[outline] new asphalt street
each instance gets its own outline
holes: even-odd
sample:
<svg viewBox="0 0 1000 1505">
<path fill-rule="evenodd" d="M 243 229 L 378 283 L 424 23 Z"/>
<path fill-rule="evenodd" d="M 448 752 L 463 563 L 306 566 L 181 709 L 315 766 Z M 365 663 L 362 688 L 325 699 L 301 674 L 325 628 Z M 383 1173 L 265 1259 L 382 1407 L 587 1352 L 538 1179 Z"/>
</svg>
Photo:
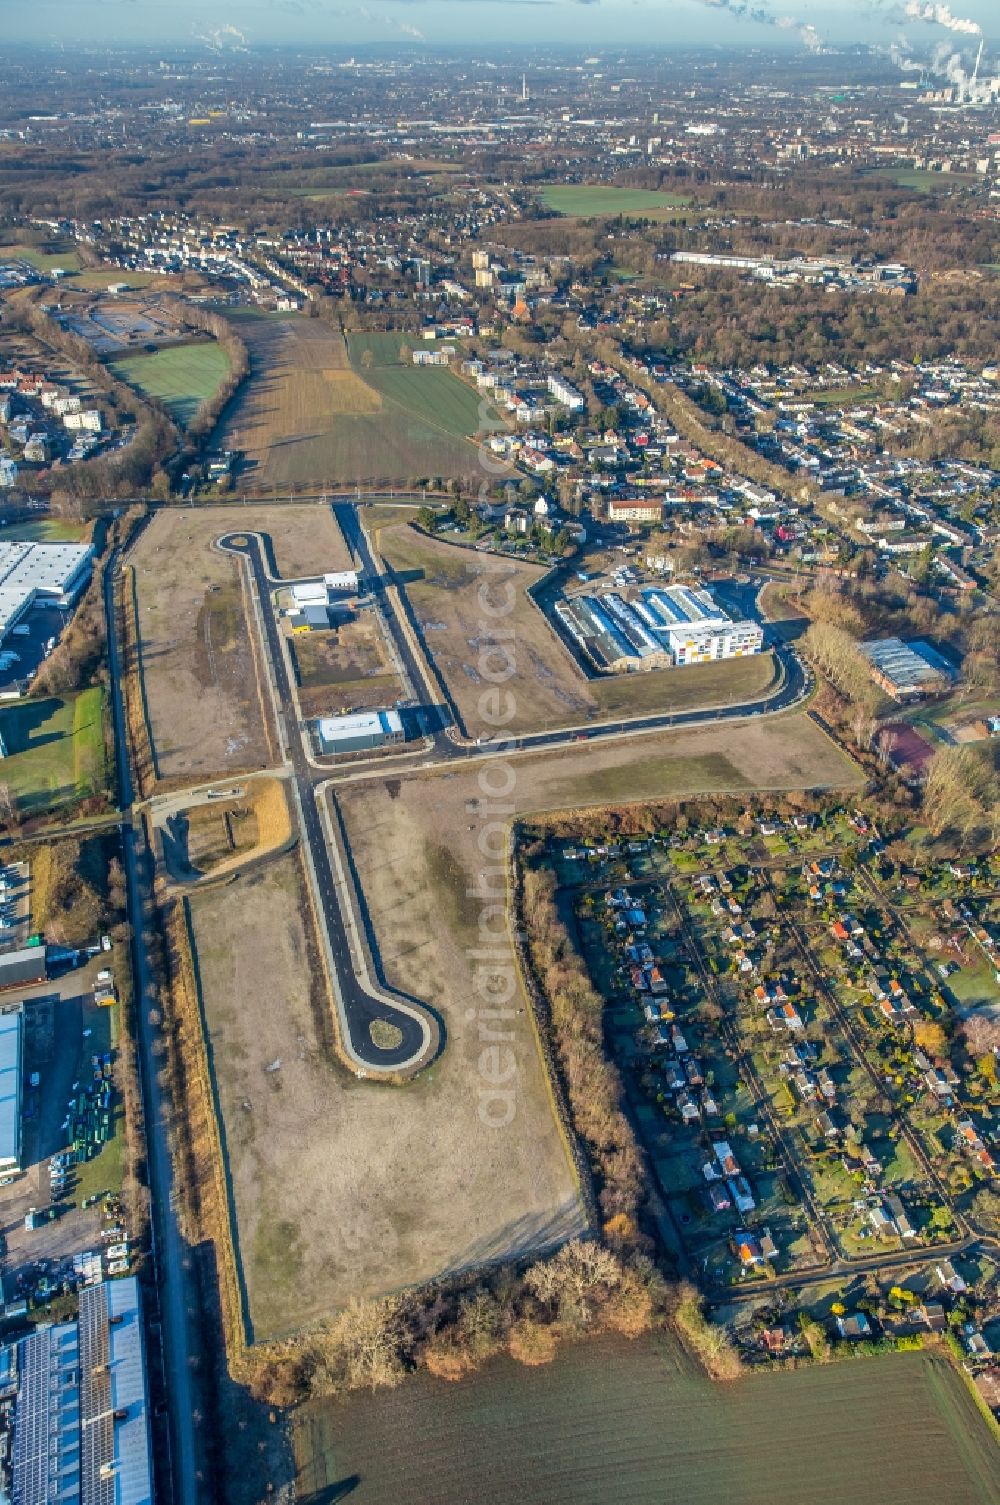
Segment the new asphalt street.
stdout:
<svg viewBox="0 0 1000 1505">
<path fill-rule="evenodd" d="M 393 1005 L 387 995 L 371 994 L 357 975 L 347 931 L 348 922 L 338 898 L 331 857 L 314 788 L 316 777 L 308 758 L 305 742 L 297 727 L 296 711 L 261 544 L 256 535 L 233 533 L 219 540 L 223 550 L 246 557 L 254 576 L 277 701 L 286 731 L 285 757 L 295 784 L 303 839 L 308 845 L 315 881 L 315 890 L 327 935 L 339 993 L 338 1006 L 347 1037 L 344 1042 L 360 1066 L 382 1072 L 412 1069 L 415 1062 L 424 1065 L 433 1057 L 438 1025 L 432 1014 L 417 1004 L 408 1005 L 406 1011 Z M 370 1028 L 378 1020 L 395 1025 L 402 1035 L 398 1044 L 385 1050 L 374 1045 Z"/>
</svg>

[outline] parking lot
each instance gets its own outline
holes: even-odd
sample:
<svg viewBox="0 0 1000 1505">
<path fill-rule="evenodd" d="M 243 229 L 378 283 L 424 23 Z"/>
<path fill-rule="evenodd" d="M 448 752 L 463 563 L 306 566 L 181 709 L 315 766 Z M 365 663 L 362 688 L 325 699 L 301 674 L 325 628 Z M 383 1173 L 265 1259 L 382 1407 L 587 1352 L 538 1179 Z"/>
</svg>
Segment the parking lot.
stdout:
<svg viewBox="0 0 1000 1505">
<path fill-rule="evenodd" d="M 27 863 L 14 863 L 0 869 L 0 951 L 21 949 L 26 946 L 30 933 L 30 871 Z"/>
<path fill-rule="evenodd" d="M 0 650 L 0 696 L 19 694 L 33 678 L 62 633 L 68 614 L 55 605 L 39 602 L 32 607 L 6 637 Z"/>
<path fill-rule="evenodd" d="M 108 959 L 102 954 L 56 981 L 45 983 L 25 994 L 23 1152 L 24 1172 L 0 1187 L 0 1225 L 5 1245 L 3 1267 L 9 1296 L 36 1290 L 39 1280 L 59 1281 L 72 1270 L 72 1257 L 84 1251 L 104 1251 L 115 1246 L 116 1218 L 104 1216 L 104 1193 L 116 1194 L 120 1187 L 120 1101 L 109 1078 L 114 1052 L 114 1008 L 94 1003 L 94 989 Z M 72 1164 L 73 1137 L 81 1127 L 87 1160 Z M 32 1209 L 39 1215 L 38 1226 L 28 1229 L 25 1221 Z M 102 1123 L 107 1123 L 108 1142 L 101 1144 Z M 63 1167 L 51 1161 L 68 1153 Z"/>
</svg>

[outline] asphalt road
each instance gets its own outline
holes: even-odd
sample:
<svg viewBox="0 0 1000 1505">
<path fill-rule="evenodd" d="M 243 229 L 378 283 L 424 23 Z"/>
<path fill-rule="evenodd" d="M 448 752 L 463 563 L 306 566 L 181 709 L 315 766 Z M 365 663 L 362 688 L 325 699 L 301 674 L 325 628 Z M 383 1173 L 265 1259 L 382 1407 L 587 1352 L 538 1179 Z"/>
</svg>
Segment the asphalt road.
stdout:
<svg viewBox="0 0 1000 1505">
<path fill-rule="evenodd" d="M 415 1005 L 414 1015 L 392 1006 L 386 997 L 371 995 L 357 976 L 347 933 L 347 922 L 339 903 L 330 855 L 314 787 L 316 778 L 297 727 L 297 716 L 260 541 L 253 535 L 234 533 L 219 539 L 223 549 L 247 558 L 254 575 L 278 705 L 287 731 L 286 759 L 294 780 L 301 814 L 302 838 L 308 845 L 315 877 L 316 898 L 320 906 L 341 993 L 341 1020 L 348 1033 L 350 1051 L 361 1064 L 383 1073 L 394 1068 L 403 1069 L 427 1053 L 429 1031 L 433 1028 L 432 1016 Z M 379 1049 L 372 1041 L 370 1027 L 377 1020 L 396 1025 L 403 1038 L 393 1049 Z"/>
<path fill-rule="evenodd" d="M 387 594 L 387 585 L 393 583 L 383 576 L 358 518 L 356 505 L 338 501 L 333 510 L 346 542 L 357 560 L 369 593 L 379 607 L 397 655 L 413 693 L 419 701 L 424 702 L 426 692 L 423 674 Z M 449 719 L 447 708 L 436 704 L 424 707 L 424 727 L 428 735 L 434 736 L 440 744 L 440 750 L 454 746 L 449 739 L 442 736 Z"/>
<path fill-rule="evenodd" d="M 198 1505 L 199 1479 L 194 1423 L 197 1408 L 190 1378 L 200 1356 L 191 1340 L 187 1314 L 186 1270 L 189 1250 L 179 1226 L 170 1145 L 169 1107 L 154 1054 L 157 1031 L 151 1019 L 152 980 L 142 939 L 144 909 L 138 868 L 135 832 L 130 822 L 122 825 L 122 841 L 132 939 L 136 1029 L 145 1124 L 153 1257 L 160 1304 L 161 1354 L 168 1397 L 169 1465 L 174 1505 Z M 105 570 L 105 602 L 112 711 L 121 809 L 129 812 L 134 800 L 122 695 L 120 652 L 116 629 L 112 588 L 118 560 L 113 555 Z"/>
</svg>

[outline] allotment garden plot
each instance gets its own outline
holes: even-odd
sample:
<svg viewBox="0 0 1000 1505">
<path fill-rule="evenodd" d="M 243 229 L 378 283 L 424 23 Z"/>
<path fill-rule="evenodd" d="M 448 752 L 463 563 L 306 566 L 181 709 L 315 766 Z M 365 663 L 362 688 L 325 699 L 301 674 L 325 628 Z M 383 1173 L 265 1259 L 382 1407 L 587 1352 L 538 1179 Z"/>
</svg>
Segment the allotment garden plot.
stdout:
<svg viewBox="0 0 1000 1505">
<path fill-rule="evenodd" d="M 606 1003 L 607 1042 L 621 1069 L 669 1217 L 662 1230 L 682 1258 L 720 1287 L 867 1257 L 925 1251 L 959 1236 L 968 1200 L 994 1176 L 992 1125 L 1000 1099 L 990 1061 L 947 1046 L 961 1012 L 960 974 L 977 998 L 997 943 L 997 901 L 977 895 L 996 875 L 954 864 L 912 875 L 918 894 L 951 885 L 933 912 L 880 856 L 883 845 L 862 813 L 822 804 L 815 812 L 781 815 L 757 809 L 714 823 L 694 805 L 683 814 L 683 829 L 601 844 L 561 837 L 549 854 L 571 901 L 582 951 Z"/>
</svg>

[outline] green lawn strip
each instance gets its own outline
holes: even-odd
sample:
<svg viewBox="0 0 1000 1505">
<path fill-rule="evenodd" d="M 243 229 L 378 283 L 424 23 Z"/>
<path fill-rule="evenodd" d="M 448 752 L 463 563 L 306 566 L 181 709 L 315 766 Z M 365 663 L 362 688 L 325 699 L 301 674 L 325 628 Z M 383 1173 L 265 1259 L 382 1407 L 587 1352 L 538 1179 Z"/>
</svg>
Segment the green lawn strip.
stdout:
<svg viewBox="0 0 1000 1505">
<path fill-rule="evenodd" d="M 62 269 L 68 272 L 77 271 L 82 267 L 78 253 L 71 248 L 58 252 L 47 252 L 31 247 L 19 245 L 0 246 L 0 262 L 15 260 L 26 262 L 42 274 L 49 273 L 55 269 Z"/>
<path fill-rule="evenodd" d="M 79 522 L 55 518 L 46 518 L 38 520 L 7 525 L 0 532 L 0 542 L 22 542 L 73 543 L 81 541 L 86 531 L 86 525 Z"/>
<path fill-rule="evenodd" d="M 105 779 L 105 745 L 103 721 L 103 690 L 98 686 L 84 691 L 76 697 L 73 708 L 73 742 L 75 785 L 80 796 L 96 792 L 103 786 Z"/>
</svg>

